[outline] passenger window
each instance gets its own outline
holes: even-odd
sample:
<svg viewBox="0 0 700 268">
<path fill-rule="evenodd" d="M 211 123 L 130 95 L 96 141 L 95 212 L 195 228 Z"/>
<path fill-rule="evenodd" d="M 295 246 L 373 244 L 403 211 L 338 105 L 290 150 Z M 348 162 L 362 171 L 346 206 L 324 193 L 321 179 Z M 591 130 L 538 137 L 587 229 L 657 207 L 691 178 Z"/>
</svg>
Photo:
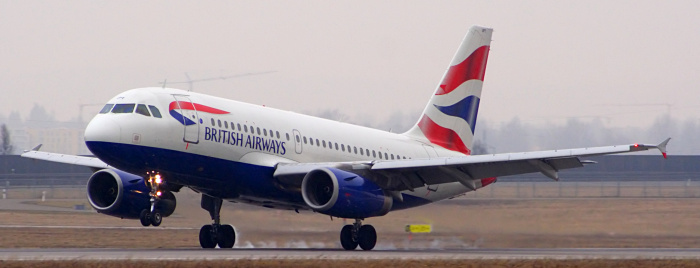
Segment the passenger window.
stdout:
<svg viewBox="0 0 700 268">
<path fill-rule="evenodd" d="M 394 155 L 392 154 L 390 155 L 392 160 L 394 160 Z"/>
<path fill-rule="evenodd" d="M 248 131 L 248 129 L 247 125 L 244 125 L 244 130 L 247 134 Z"/>
<path fill-rule="evenodd" d="M 299 136 L 297 136 L 299 135 L 295 136 L 297 144 L 298 143 L 300 143 L 301 142 Z"/>
<path fill-rule="evenodd" d="M 344 144 L 341 144 L 341 148 L 343 152 L 345 151 L 345 147 Z"/>
<path fill-rule="evenodd" d="M 162 118 L 162 116 L 160 112 L 157 107 L 156 107 L 152 105 L 148 105 L 153 116 L 157 118 Z"/>
<path fill-rule="evenodd" d="M 318 139 L 316 139 L 316 145 L 319 146 L 321 145 Z"/>
<path fill-rule="evenodd" d="M 132 103 L 133 104 L 116 104 L 114 107 L 111 111 L 113 113 L 131 113 L 133 112 L 136 105 Z"/>
<path fill-rule="evenodd" d="M 360 148 L 359 151 L 361 155 L 364 155 L 364 152 L 362 148 Z"/>
<path fill-rule="evenodd" d="M 211 119 L 211 125 L 214 126 L 215 126 L 215 121 L 212 117 Z"/>
<path fill-rule="evenodd" d="M 278 131 L 275 132 L 276 134 L 277 139 L 280 139 L 280 135 Z"/>
<path fill-rule="evenodd" d="M 369 156 L 370 156 L 370 154 L 369 149 L 365 149 L 366 151 L 366 155 Z"/>
<path fill-rule="evenodd" d="M 376 158 L 376 151 L 372 150 L 372 157 Z"/>
<path fill-rule="evenodd" d="M 307 138 L 304 136 L 303 138 L 304 144 L 307 144 Z"/>
<path fill-rule="evenodd" d="M 339 148 L 338 147 L 338 143 L 335 143 L 335 149 L 338 150 Z"/>
<path fill-rule="evenodd" d="M 290 139 L 289 134 L 287 133 L 285 133 L 287 141 L 291 140 Z"/>
<path fill-rule="evenodd" d="M 265 129 L 263 129 L 264 136 L 267 136 L 267 130 Z"/>
<path fill-rule="evenodd" d="M 228 129 L 228 122 L 226 121 L 224 121 L 225 128 Z"/>
<path fill-rule="evenodd" d="M 353 147 L 353 150 L 356 155 L 357 153 L 357 147 Z"/>
<path fill-rule="evenodd" d="M 261 128 L 257 127 L 257 134 L 260 135 L 261 133 L 260 129 Z"/>
<path fill-rule="evenodd" d="M 326 141 L 324 140 L 322 141 L 323 145 L 323 148 L 326 148 Z"/>
<path fill-rule="evenodd" d="M 382 157 L 382 153 L 381 152 L 378 154 L 380 159 L 384 159 Z"/>
<path fill-rule="evenodd" d="M 388 160 L 388 154 L 386 153 L 384 153 L 384 158 Z"/>
<path fill-rule="evenodd" d="M 314 139 L 313 138 L 309 138 L 310 145 L 314 145 Z"/>
<path fill-rule="evenodd" d="M 241 131 L 241 125 L 239 124 L 237 124 L 237 127 L 238 131 Z"/>
<path fill-rule="evenodd" d="M 108 113 L 112 108 L 115 105 L 113 104 L 106 104 L 99 113 L 102 114 Z"/>
<path fill-rule="evenodd" d="M 221 121 L 220 120 L 216 120 L 218 121 L 218 126 L 221 127 L 222 127 Z"/>
<path fill-rule="evenodd" d="M 136 113 L 151 117 L 150 116 L 150 114 L 146 106 L 147 105 L 142 104 L 138 104 L 136 109 Z"/>
</svg>

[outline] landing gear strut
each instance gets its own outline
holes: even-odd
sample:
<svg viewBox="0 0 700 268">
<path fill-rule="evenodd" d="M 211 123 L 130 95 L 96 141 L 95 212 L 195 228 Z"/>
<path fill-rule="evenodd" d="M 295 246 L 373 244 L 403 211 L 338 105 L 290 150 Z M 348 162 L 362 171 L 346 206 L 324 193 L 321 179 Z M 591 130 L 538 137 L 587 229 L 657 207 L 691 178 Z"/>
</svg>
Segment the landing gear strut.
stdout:
<svg viewBox="0 0 700 268">
<path fill-rule="evenodd" d="M 219 198 L 212 197 L 202 194 L 201 207 L 209 212 L 214 224 L 209 225 L 205 225 L 200 229 L 199 238 L 200 244 L 202 248 L 215 248 L 217 244 L 221 248 L 231 248 L 234 246 L 236 238 L 233 226 L 229 225 L 220 225 L 220 212 L 223 201 Z"/>
<path fill-rule="evenodd" d="M 149 194 L 150 198 L 150 209 L 145 209 L 141 211 L 140 216 L 140 221 L 143 226 L 150 226 L 148 225 L 159 226 L 162 222 L 162 216 L 161 212 L 156 209 L 156 206 L 161 197 L 163 193 L 160 188 L 163 181 L 159 173 L 154 175 L 150 175 L 148 181 L 147 185 L 149 186 L 150 190 Z"/>
<path fill-rule="evenodd" d="M 371 250 L 376 246 L 377 236 L 375 228 L 371 225 L 362 225 L 361 219 L 356 219 L 354 224 L 346 225 L 341 229 L 340 238 L 341 243 L 342 247 L 346 250 L 355 250 L 358 245 L 364 250 Z"/>
</svg>

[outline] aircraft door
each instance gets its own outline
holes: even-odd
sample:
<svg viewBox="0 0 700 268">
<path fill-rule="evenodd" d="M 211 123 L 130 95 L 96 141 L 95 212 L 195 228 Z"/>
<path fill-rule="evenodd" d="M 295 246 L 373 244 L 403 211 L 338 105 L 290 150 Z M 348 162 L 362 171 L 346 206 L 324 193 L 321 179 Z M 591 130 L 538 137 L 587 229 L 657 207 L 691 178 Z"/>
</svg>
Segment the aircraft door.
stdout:
<svg viewBox="0 0 700 268">
<path fill-rule="evenodd" d="M 176 101 L 173 108 L 180 112 L 181 117 L 175 116 L 178 121 L 183 124 L 184 128 L 183 139 L 184 142 L 189 143 L 198 144 L 199 140 L 200 124 L 200 118 L 199 118 L 195 107 L 193 103 L 189 97 L 184 95 L 173 95 Z"/>
<path fill-rule="evenodd" d="M 301 154 L 302 152 L 302 136 L 301 136 L 299 131 L 295 129 L 294 128 L 293 132 L 295 147 L 295 151 L 297 154 Z"/>
</svg>

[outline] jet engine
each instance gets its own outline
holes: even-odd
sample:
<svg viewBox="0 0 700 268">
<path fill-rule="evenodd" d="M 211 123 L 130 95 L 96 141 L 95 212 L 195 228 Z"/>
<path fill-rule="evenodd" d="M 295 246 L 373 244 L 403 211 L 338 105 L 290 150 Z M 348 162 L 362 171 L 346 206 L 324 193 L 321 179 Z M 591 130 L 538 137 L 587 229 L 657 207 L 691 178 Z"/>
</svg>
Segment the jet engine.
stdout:
<svg viewBox="0 0 700 268">
<path fill-rule="evenodd" d="M 105 169 L 95 172 L 89 179 L 87 185 L 87 196 L 91 206 L 101 213 L 112 216 L 131 219 L 138 219 L 142 210 L 146 209 L 150 210 L 150 198 L 149 194 L 150 190 L 142 177 L 122 171 L 114 169 Z M 157 203 L 156 208 L 165 218 L 174 212 L 176 205 L 175 195 L 168 191 L 162 193 L 162 195 Z"/>
<path fill-rule="evenodd" d="M 305 203 L 315 211 L 328 215 L 338 217 L 360 219 L 377 216 L 381 216 L 387 214 L 393 205 L 393 198 L 387 195 L 384 190 L 373 182 L 364 178 L 357 174 L 333 168 L 318 168 L 306 174 L 302 182 L 302 195 Z"/>
</svg>

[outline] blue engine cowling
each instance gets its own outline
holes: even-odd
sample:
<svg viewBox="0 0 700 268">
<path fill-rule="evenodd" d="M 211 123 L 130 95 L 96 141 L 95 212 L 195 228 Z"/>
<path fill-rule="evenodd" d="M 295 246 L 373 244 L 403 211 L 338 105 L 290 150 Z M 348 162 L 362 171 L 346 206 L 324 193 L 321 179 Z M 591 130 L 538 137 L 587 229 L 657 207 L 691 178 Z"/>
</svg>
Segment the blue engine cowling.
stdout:
<svg viewBox="0 0 700 268">
<path fill-rule="evenodd" d="M 150 209 L 150 198 L 149 194 L 150 190 L 146 185 L 142 177 L 122 171 L 114 169 L 104 169 L 94 173 L 89 179 L 87 185 L 87 196 L 91 206 L 100 213 L 121 218 L 138 219 L 143 209 Z M 158 209 L 165 218 L 174 212 L 176 205 L 176 200 L 174 195 L 169 192 L 165 192 L 158 203 L 156 209 Z"/>
<path fill-rule="evenodd" d="M 393 199 L 389 196 L 378 186 L 373 182 L 353 173 L 333 168 L 320 168 L 307 173 L 302 182 L 302 195 L 305 203 L 315 211 L 335 217 L 360 219 L 377 216 L 381 216 L 387 214 L 393 205 Z"/>
</svg>

